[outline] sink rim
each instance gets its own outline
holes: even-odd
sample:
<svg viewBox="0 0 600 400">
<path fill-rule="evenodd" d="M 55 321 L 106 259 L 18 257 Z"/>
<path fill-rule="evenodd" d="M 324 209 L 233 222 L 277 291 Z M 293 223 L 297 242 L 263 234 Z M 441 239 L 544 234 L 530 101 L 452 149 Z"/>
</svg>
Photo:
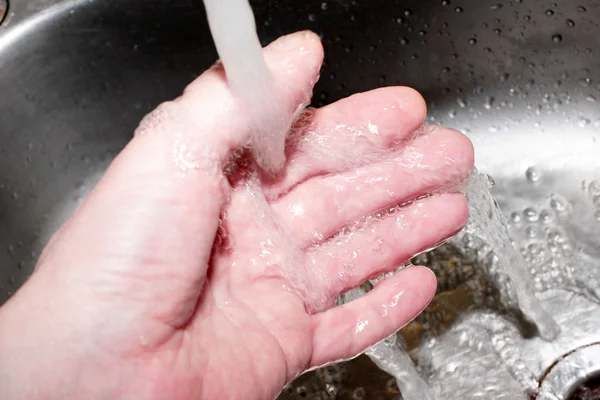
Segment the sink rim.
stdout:
<svg viewBox="0 0 600 400">
<path fill-rule="evenodd" d="M 8 10 L 9 5 L 7 0 L 0 0 L 0 25 L 3 23 L 4 19 L 8 14 L 9 8 Z"/>
<path fill-rule="evenodd" d="M 578 386 L 587 379 L 600 372 L 600 342 L 597 342 L 578 348 L 567 354 L 550 367 L 545 376 L 541 381 L 538 400 L 550 400 L 555 398 L 548 395 L 551 393 L 560 398 L 568 398 Z"/>
</svg>

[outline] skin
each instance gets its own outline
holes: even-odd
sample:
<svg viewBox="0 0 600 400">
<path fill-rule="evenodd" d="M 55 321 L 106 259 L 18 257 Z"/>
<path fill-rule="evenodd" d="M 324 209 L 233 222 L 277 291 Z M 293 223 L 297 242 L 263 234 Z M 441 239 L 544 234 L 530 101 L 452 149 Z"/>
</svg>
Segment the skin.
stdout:
<svg viewBox="0 0 600 400">
<path fill-rule="evenodd" d="M 232 163 L 231 152 L 248 142 L 257 118 L 239 104 L 229 90 L 224 72 L 218 64 L 193 82 L 179 98 L 162 106 L 142 123 L 131 142 L 116 159 L 86 200 L 49 242 L 32 277 L 0 310 L 0 399 L 272 399 L 293 379 L 310 368 L 355 356 L 409 322 L 426 307 L 436 290 L 435 276 L 425 267 L 407 267 L 382 282 L 364 297 L 343 306 L 333 306 L 337 295 L 387 271 L 460 231 L 467 219 L 466 199 L 460 194 L 432 195 L 393 214 L 371 219 L 364 218 L 429 193 L 435 193 L 467 176 L 474 162 L 471 142 L 458 132 L 433 126 L 417 135 L 427 113 L 422 97 L 410 88 L 395 87 L 359 94 L 303 115 L 295 124 L 288 141 L 286 166 L 274 176 L 262 173 L 248 153 L 239 152 Z M 279 39 L 265 49 L 265 58 L 279 87 L 280 117 L 291 121 L 298 117 L 297 108 L 308 99 L 323 59 L 323 49 L 315 34 L 299 33 Z M 359 228 L 346 228 L 363 219 Z"/>
</svg>

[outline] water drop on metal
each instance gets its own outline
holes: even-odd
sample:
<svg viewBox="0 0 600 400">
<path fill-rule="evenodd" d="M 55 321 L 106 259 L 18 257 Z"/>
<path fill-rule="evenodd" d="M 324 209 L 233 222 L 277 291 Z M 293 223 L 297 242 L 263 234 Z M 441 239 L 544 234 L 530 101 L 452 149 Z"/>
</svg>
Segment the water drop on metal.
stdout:
<svg viewBox="0 0 600 400">
<path fill-rule="evenodd" d="M 541 179 L 541 175 L 538 170 L 534 167 L 529 167 L 526 171 L 526 177 L 528 181 L 533 182 L 537 182 Z"/>
</svg>

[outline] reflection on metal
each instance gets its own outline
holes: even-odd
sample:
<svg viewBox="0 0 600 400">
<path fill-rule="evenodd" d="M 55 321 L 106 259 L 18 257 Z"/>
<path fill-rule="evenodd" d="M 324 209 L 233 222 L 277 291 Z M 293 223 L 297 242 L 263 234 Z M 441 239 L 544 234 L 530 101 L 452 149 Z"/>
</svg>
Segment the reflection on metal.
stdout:
<svg viewBox="0 0 600 400">
<path fill-rule="evenodd" d="M 8 9 L 8 0 L 0 0 L 0 24 L 2 23 L 7 13 Z"/>
</svg>

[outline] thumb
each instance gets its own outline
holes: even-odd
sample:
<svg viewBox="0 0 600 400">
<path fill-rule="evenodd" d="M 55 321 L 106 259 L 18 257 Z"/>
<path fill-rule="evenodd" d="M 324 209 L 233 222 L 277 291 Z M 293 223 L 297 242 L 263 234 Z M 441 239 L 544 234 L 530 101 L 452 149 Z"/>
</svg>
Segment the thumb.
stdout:
<svg viewBox="0 0 600 400">
<path fill-rule="evenodd" d="M 248 109 L 244 109 L 230 91 L 222 65 L 216 65 L 188 86 L 181 97 L 160 106 L 143 120 L 133 139 L 116 159 L 75 215 L 54 239 L 49 254 L 60 254 L 59 264 L 77 265 L 82 260 L 94 260 L 106 269 L 105 260 L 120 260 L 110 263 L 110 268 L 135 268 L 135 263 L 143 259 L 148 266 L 138 270 L 116 271 L 115 276 L 133 276 L 140 282 L 146 275 L 161 288 L 139 288 L 149 299 L 168 298 L 175 293 L 183 293 L 188 297 L 200 291 L 199 283 L 204 277 L 219 221 L 219 216 L 227 196 L 227 186 L 222 170 L 233 149 L 248 142 L 253 121 Z M 265 60 L 279 93 L 274 101 L 282 102 L 279 117 L 292 121 L 300 107 L 308 102 L 323 59 L 323 49 L 318 37 L 311 33 L 301 32 L 280 38 L 264 49 Z M 71 237 L 69 245 L 59 246 L 63 236 Z M 84 276 L 95 267 L 88 264 L 80 273 Z M 162 297 L 156 290 L 170 294 Z"/>
</svg>

